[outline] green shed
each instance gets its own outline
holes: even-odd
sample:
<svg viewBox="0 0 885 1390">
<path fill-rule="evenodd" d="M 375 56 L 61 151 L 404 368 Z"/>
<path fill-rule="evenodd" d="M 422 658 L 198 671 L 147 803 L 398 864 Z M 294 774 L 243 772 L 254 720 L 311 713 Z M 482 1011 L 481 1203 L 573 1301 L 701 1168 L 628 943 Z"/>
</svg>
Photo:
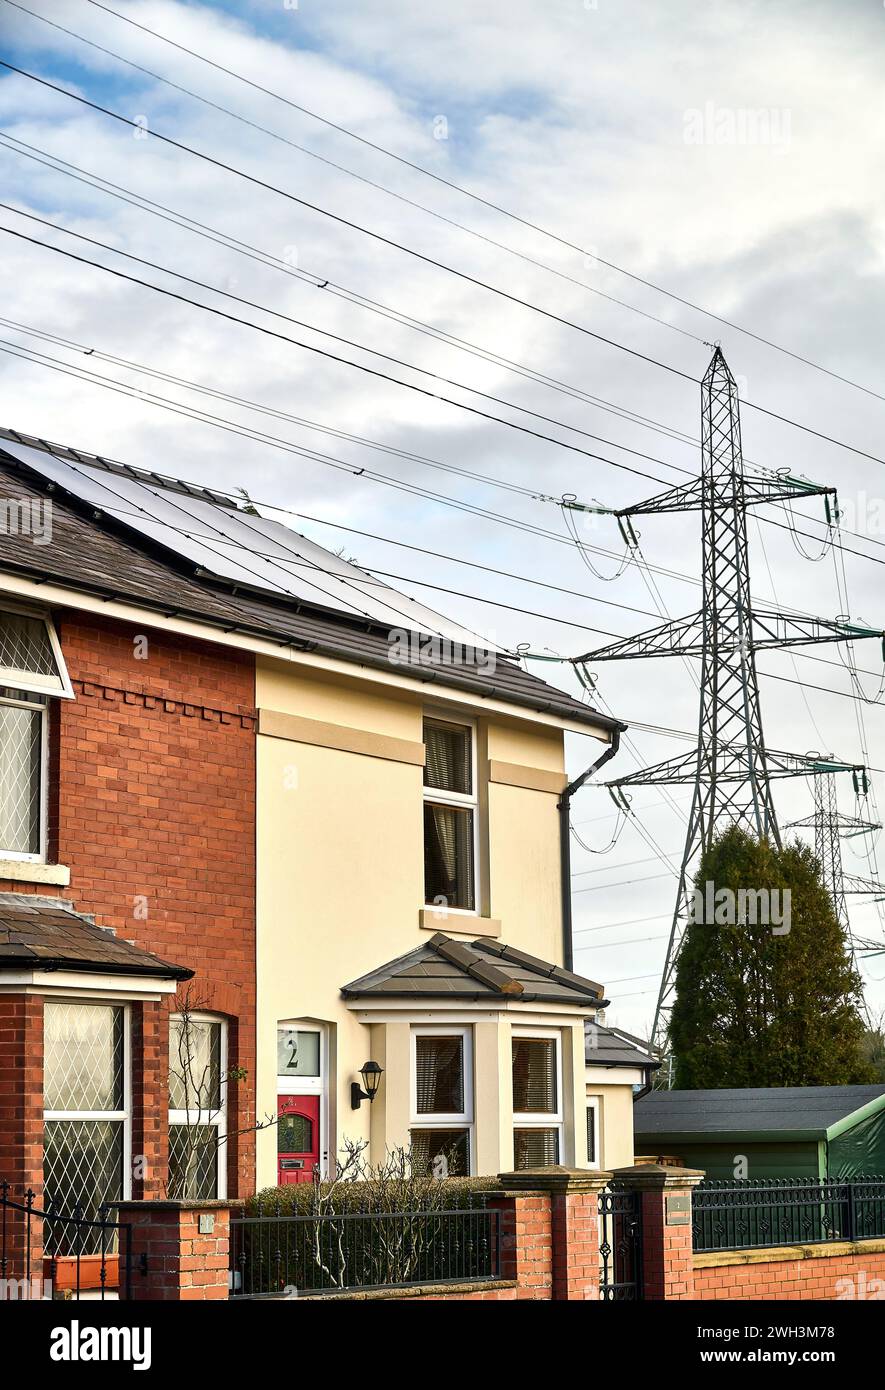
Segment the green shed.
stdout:
<svg viewBox="0 0 885 1390">
<path fill-rule="evenodd" d="M 885 1175 L 885 1085 L 650 1091 L 634 1104 L 634 1146 L 637 1157 L 679 1159 L 684 1166 L 701 1169 L 712 1179 L 748 1178 L 827 1177 L 844 1180 L 858 1175 Z"/>
</svg>

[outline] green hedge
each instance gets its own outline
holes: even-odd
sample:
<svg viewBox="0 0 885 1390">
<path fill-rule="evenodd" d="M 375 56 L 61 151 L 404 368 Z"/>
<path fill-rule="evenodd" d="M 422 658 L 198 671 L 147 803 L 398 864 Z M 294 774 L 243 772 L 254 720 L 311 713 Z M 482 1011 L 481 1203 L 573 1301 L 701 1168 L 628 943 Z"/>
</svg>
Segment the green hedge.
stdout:
<svg viewBox="0 0 885 1390">
<path fill-rule="evenodd" d="M 332 1192 L 331 1210 L 337 1212 L 362 1212 L 451 1209 L 476 1209 L 483 1206 L 485 1193 L 499 1186 L 494 1178 L 459 1178 L 435 1179 L 429 1178 L 420 1180 L 412 1179 L 401 1185 L 394 1182 L 379 1183 L 370 1179 L 340 1183 Z M 264 1189 L 246 1201 L 246 1215 L 274 1214 L 309 1215 L 315 1211 L 316 1197 L 313 1182 L 305 1182 Z M 319 1186 L 324 1195 L 328 1194 L 331 1185 L 323 1183 Z"/>
</svg>

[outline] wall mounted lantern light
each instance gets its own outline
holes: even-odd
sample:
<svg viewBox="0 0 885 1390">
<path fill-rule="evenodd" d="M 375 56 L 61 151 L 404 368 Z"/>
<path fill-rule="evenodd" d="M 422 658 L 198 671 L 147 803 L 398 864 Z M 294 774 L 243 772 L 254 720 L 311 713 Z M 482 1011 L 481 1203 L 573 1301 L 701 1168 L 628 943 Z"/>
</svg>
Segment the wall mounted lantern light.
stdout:
<svg viewBox="0 0 885 1390">
<path fill-rule="evenodd" d="M 370 1060 L 365 1063 L 359 1072 L 363 1083 L 362 1088 L 358 1082 L 351 1082 L 351 1106 L 353 1110 L 359 1109 L 363 1100 L 373 1101 L 378 1091 L 383 1070 L 377 1062 Z"/>
</svg>

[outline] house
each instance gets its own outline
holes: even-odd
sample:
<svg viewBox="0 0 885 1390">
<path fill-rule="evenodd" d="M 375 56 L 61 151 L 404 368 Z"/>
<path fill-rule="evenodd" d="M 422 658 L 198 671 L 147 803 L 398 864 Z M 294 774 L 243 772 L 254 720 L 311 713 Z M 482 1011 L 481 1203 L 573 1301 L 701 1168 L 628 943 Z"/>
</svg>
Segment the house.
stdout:
<svg viewBox="0 0 885 1390">
<path fill-rule="evenodd" d="M 606 1024 L 604 1009 L 599 1009 L 595 1016 L 585 1020 L 585 1091 L 588 1162 L 593 1167 L 619 1168 L 630 1166 L 634 1163 L 633 1116 L 635 1098 L 651 1086 L 652 1076 L 661 1065 L 644 1041 L 622 1030 Z"/>
<path fill-rule="evenodd" d="M 691 1168 L 703 1169 L 709 1178 L 847 1178 L 885 1172 L 885 1085 L 865 1085 L 653 1091 L 636 1101 L 634 1142 L 637 1155 L 665 1157 Z"/>
<path fill-rule="evenodd" d="M 604 989 L 571 970 L 566 731 L 589 736 L 588 773 L 617 751 L 620 723 L 528 674 L 508 655 L 278 523 L 256 515 L 220 492 L 6 431 L 0 432 L 0 663 L 0 1012 L 13 1026 L 0 1032 L 6 1086 L 0 1095 L 0 1179 L 74 1201 L 91 1173 L 90 1202 L 125 1196 L 236 1196 L 326 1171 L 345 1143 L 364 1145 L 372 1162 L 402 1145 L 441 1170 L 478 1174 L 553 1163 L 596 1166 L 630 1160 L 629 1100 L 645 1062 L 604 1061 L 596 1100 L 606 1109 L 589 1156 L 584 1022 L 605 1006 Z"/>
</svg>

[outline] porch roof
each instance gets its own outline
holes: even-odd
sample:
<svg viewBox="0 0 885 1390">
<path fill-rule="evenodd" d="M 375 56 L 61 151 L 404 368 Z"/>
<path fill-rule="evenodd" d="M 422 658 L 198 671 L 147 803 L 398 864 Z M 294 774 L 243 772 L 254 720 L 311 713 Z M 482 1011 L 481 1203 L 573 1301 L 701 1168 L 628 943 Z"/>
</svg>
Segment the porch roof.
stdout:
<svg viewBox="0 0 885 1390">
<path fill-rule="evenodd" d="M 193 970 L 169 963 L 98 926 L 88 917 L 76 912 L 69 901 L 26 894 L 2 893 L 0 897 L 0 972 L 7 970 L 36 969 L 45 971 L 62 970 L 183 980 L 192 977 Z"/>
<path fill-rule="evenodd" d="M 602 986 L 553 964 L 498 941 L 478 939 L 468 943 L 454 940 L 438 932 L 422 945 L 342 987 L 341 994 L 346 999 L 375 998 L 443 998 L 447 1000 L 558 1003 L 578 1004 L 596 1009 L 605 1005 Z"/>
<path fill-rule="evenodd" d="M 645 1070 L 658 1069 L 662 1064 L 641 1040 L 616 1028 L 603 1025 L 587 1018 L 584 1025 L 585 1035 L 585 1061 L 587 1066 L 641 1068 Z"/>
</svg>

